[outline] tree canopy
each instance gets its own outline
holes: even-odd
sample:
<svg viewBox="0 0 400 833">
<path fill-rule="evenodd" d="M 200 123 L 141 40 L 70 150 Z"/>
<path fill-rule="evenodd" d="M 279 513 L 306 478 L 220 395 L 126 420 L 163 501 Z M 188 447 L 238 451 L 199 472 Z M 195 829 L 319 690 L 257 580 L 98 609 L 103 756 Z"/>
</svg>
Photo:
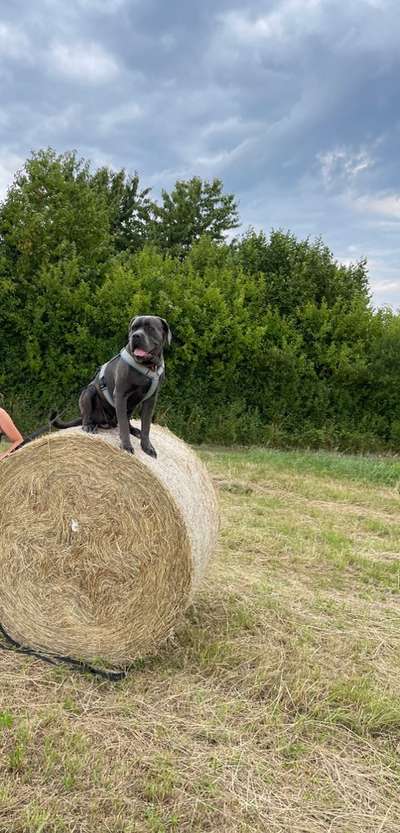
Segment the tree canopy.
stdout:
<svg viewBox="0 0 400 833">
<path fill-rule="evenodd" d="M 367 263 L 363 260 L 347 267 L 337 262 L 323 240 L 299 240 L 290 231 L 248 232 L 229 240 L 239 223 L 237 202 L 218 179 L 206 183 L 198 177 L 179 182 L 157 202 L 137 174 L 103 167 L 96 169 L 72 152 L 60 154 L 49 148 L 32 154 L 16 176 L 0 208 L 0 388 L 22 429 L 30 429 L 45 419 L 51 406 L 63 408 L 73 399 L 75 412 L 78 393 L 99 365 L 123 345 L 129 319 L 136 313 L 151 312 L 167 318 L 175 335 L 167 366 L 167 383 L 160 402 L 160 418 L 188 440 L 320 445 L 357 449 L 400 448 L 400 390 L 397 377 L 400 352 L 400 316 L 388 310 L 374 311 L 370 303 Z"/>
<path fill-rule="evenodd" d="M 155 208 L 154 241 L 163 251 L 168 251 L 172 254 L 183 255 L 187 254 L 193 244 L 205 235 L 216 242 L 220 242 L 224 239 L 227 232 L 238 227 L 239 223 L 238 211 L 236 201 L 232 194 L 223 194 L 223 182 L 216 178 L 210 183 L 202 181 L 199 177 L 194 177 L 188 181 L 177 181 L 173 190 L 170 194 L 163 189 L 162 194 L 162 205 Z"/>
</svg>

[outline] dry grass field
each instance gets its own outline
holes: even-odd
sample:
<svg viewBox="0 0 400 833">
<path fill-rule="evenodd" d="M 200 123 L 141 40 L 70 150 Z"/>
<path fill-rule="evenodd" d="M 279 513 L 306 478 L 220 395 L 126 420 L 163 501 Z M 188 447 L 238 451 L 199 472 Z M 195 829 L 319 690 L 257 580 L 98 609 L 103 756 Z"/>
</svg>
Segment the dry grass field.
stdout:
<svg viewBox="0 0 400 833">
<path fill-rule="evenodd" d="M 222 517 L 220 546 L 203 587 L 173 639 L 156 658 L 141 663 L 124 682 L 112 685 L 12 653 L 0 653 L 0 831 L 10 833 L 201 833 L 395 833 L 400 830 L 400 540 L 399 461 L 312 453 L 207 449 L 200 451 L 219 489 Z"/>
</svg>

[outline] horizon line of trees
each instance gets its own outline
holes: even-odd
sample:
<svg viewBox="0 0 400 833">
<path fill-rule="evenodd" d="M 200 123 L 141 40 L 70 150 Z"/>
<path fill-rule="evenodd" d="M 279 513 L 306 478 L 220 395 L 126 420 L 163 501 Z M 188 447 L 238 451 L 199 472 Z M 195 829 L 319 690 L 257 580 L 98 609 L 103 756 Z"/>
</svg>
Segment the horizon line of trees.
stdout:
<svg viewBox="0 0 400 833">
<path fill-rule="evenodd" d="M 323 241 L 298 240 L 292 233 L 274 230 L 268 235 L 251 229 L 229 241 L 226 236 L 239 227 L 238 204 L 233 194 L 225 194 L 221 180 L 203 181 L 199 177 L 177 182 L 170 193 L 163 191 L 158 204 L 137 175 L 102 167 L 95 170 L 73 152 L 61 154 L 49 148 L 31 154 L 0 205 L 0 389 L 23 431 L 43 422 L 53 405 L 63 410 L 100 365 L 125 342 L 128 320 L 143 311 L 159 314 L 168 319 L 175 338 L 167 362 L 167 381 L 158 406 L 158 417 L 189 441 L 324 446 L 358 450 L 400 449 L 400 316 L 389 309 L 372 309 L 366 260 L 347 266 L 339 264 Z"/>
</svg>

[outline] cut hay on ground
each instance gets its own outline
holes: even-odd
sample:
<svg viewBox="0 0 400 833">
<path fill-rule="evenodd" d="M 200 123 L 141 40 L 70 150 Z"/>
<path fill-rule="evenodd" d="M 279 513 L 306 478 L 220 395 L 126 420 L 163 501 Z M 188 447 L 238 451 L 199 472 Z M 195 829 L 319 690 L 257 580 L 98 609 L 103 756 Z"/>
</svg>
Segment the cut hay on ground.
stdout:
<svg viewBox="0 0 400 833">
<path fill-rule="evenodd" d="M 134 439 L 135 457 L 120 451 L 117 431 L 108 431 L 91 438 L 78 429 L 47 435 L 26 446 L 2 462 L 0 489 L 0 622 L 14 639 L 37 650 L 92 661 L 101 660 L 114 665 L 124 665 L 137 658 L 153 653 L 168 636 L 187 606 L 215 545 L 218 524 L 215 494 L 206 470 L 191 449 L 166 429 L 154 425 L 151 437 L 158 454 L 157 461 L 142 453 Z"/>
</svg>

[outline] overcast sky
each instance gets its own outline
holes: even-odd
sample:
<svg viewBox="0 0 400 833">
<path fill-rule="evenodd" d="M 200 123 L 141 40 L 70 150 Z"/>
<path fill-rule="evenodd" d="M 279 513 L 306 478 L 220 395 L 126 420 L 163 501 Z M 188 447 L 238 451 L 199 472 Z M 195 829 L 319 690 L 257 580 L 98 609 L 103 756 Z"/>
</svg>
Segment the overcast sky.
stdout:
<svg viewBox="0 0 400 833">
<path fill-rule="evenodd" d="M 60 152 L 72 148 L 95 163 L 139 172 L 143 186 L 151 184 L 156 194 L 171 187 L 177 178 L 218 176 L 238 198 L 243 227 L 290 229 L 300 236 L 322 236 L 338 259 L 346 263 L 367 255 L 375 304 L 400 306 L 400 169 L 398 158 L 400 127 L 400 0 L 153 0 L 0 0 L 0 70 L 1 74 L 0 147 L 0 193 L 4 193 L 31 150 L 51 146 Z"/>
</svg>

